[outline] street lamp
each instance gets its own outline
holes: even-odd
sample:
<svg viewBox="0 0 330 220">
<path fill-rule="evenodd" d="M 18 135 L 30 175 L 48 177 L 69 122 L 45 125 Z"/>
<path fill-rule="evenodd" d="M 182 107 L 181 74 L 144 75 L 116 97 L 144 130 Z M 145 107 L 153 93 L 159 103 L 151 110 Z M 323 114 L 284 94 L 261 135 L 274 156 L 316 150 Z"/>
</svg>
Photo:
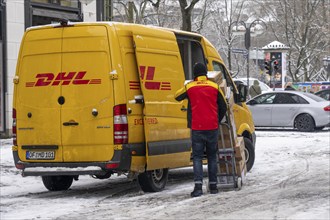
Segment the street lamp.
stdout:
<svg viewBox="0 0 330 220">
<path fill-rule="evenodd" d="M 238 22 L 236 21 L 231 22 L 228 26 L 228 44 L 227 42 L 228 46 L 228 67 L 231 75 L 232 73 L 231 57 L 232 49 L 232 45 L 234 38 L 232 35 L 234 35 L 233 32 L 234 28 L 231 27 L 234 25 L 236 25 L 235 27 L 237 26 Z"/>
<path fill-rule="evenodd" d="M 262 33 L 263 32 L 262 29 L 263 29 L 262 25 L 259 24 L 262 23 L 266 26 L 265 22 L 259 19 L 257 19 L 249 23 L 247 23 L 243 21 L 239 21 L 235 23 L 238 25 L 234 26 L 233 31 L 236 35 L 244 35 L 244 41 L 247 52 L 246 57 L 247 55 L 247 85 L 249 89 L 249 52 L 251 44 L 251 34 L 255 35 L 255 36 Z"/>
</svg>

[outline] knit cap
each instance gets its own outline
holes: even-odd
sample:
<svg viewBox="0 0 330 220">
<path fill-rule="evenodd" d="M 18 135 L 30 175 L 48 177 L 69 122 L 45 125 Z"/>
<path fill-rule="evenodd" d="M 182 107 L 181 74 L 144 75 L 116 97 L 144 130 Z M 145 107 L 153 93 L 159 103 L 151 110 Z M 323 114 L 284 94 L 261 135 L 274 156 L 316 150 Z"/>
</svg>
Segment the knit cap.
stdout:
<svg viewBox="0 0 330 220">
<path fill-rule="evenodd" d="M 201 63 L 196 63 L 193 68 L 194 79 L 195 78 L 199 76 L 206 75 L 207 75 L 207 69 L 205 65 Z"/>
</svg>

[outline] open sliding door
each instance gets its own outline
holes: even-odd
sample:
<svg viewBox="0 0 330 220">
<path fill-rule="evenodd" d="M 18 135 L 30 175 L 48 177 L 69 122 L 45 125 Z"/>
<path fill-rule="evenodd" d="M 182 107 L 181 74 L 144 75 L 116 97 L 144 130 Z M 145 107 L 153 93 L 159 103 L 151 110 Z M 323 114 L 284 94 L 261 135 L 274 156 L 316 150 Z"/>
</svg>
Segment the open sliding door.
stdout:
<svg viewBox="0 0 330 220">
<path fill-rule="evenodd" d="M 139 70 L 141 88 L 144 100 L 144 123 L 147 158 L 147 170 L 185 166 L 189 164 L 191 152 L 190 131 L 187 127 L 186 111 L 187 105 L 187 101 L 177 102 L 174 97 L 176 91 L 183 86 L 185 81 L 180 54 L 175 35 L 171 32 L 139 27 L 133 31 L 137 62 Z"/>
</svg>

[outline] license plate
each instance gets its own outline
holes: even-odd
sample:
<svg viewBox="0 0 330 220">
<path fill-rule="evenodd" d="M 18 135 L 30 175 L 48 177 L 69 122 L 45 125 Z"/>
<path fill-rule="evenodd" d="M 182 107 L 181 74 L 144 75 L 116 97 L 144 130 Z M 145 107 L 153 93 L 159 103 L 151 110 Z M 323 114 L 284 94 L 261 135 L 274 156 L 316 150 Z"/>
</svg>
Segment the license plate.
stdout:
<svg viewBox="0 0 330 220">
<path fill-rule="evenodd" d="M 55 157 L 55 152 L 53 151 L 27 151 L 26 154 L 26 159 L 33 160 L 53 160 Z"/>
</svg>

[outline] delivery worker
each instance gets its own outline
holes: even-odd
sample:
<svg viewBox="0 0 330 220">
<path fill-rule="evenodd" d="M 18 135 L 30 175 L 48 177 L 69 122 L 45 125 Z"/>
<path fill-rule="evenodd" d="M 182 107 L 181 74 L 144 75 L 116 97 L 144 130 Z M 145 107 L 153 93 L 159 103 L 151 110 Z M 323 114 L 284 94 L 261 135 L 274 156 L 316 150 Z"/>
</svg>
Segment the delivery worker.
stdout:
<svg viewBox="0 0 330 220">
<path fill-rule="evenodd" d="M 202 188 L 203 178 L 203 173 L 202 160 L 204 153 L 204 147 L 206 150 L 208 165 L 208 172 L 210 193 L 214 194 L 218 193 L 217 184 L 217 145 L 219 130 L 219 125 L 227 110 L 227 104 L 219 85 L 207 79 L 207 70 L 205 65 L 201 63 L 195 64 L 193 70 L 195 80 L 187 84 L 175 93 L 175 99 L 178 101 L 188 98 L 188 110 L 187 114 L 188 126 L 191 130 L 191 134 L 193 157 L 194 181 L 195 185 L 194 189 L 191 193 L 191 197 L 197 197 L 203 194 Z"/>
</svg>

